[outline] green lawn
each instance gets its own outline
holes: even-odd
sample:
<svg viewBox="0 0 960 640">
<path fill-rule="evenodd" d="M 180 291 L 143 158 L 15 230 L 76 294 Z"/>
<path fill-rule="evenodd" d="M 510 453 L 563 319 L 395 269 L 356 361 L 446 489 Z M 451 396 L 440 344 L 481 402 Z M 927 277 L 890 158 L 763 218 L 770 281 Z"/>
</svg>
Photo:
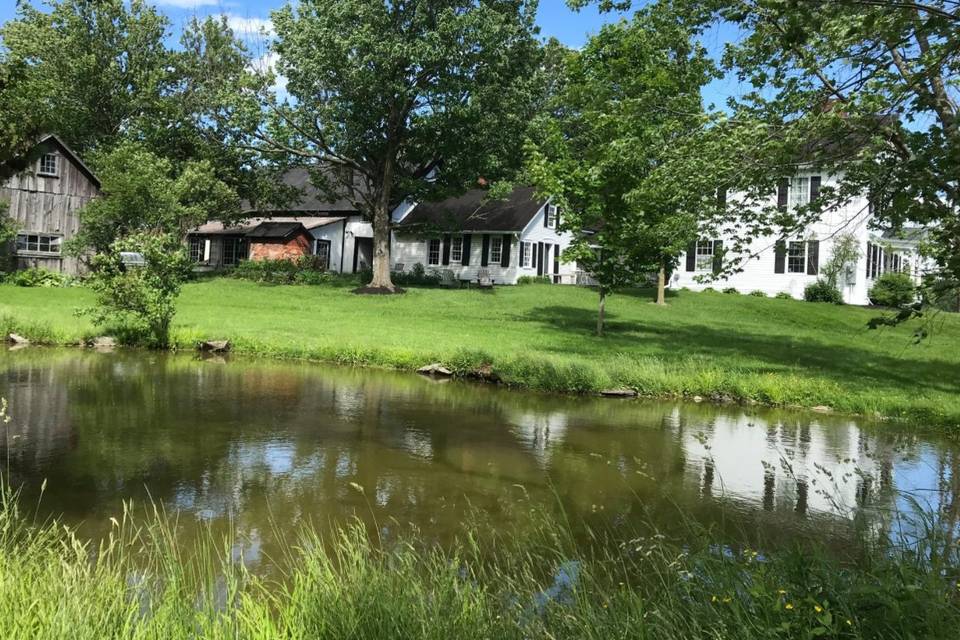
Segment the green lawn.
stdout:
<svg viewBox="0 0 960 640">
<path fill-rule="evenodd" d="M 907 418 L 938 426 L 960 426 L 960 316 L 942 313 L 935 321 L 933 336 L 918 346 L 912 343 L 913 326 L 871 331 L 865 325 L 879 311 L 728 294 L 681 292 L 671 297 L 666 309 L 650 304 L 647 291 L 611 297 L 607 337 L 593 336 L 597 295 L 587 289 L 541 285 L 497 288 L 493 291 L 413 289 L 401 297 L 354 296 L 346 286 L 267 286 L 231 279 L 214 279 L 186 285 L 175 322 L 174 343 L 188 349 L 200 339 L 229 338 L 240 352 L 410 369 L 438 360 L 462 373 L 488 362 L 507 384 L 547 390 L 589 392 L 612 387 L 630 387 L 645 395 L 722 397 L 776 405 L 829 406 L 838 411 Z M 69 344 L 96 333 L 87 320 L 74 317 L 73 310 L 90 303 L 90 293 L 82 288 L 28 289 L 0 285 L 0 331 L 17 330 L 42 341 Z"/>
</svg>

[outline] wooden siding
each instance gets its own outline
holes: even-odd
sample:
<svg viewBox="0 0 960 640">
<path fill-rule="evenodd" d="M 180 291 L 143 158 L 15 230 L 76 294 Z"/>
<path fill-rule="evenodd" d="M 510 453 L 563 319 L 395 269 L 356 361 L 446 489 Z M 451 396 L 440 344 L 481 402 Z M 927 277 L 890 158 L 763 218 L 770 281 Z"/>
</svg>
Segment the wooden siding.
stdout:
<svg viewBox="0 0 960 640">
<path fill-rule="evenodd" d="M 58 176 L 44 176 L 37 173 L 39 160 L 28 170 L 11 177 L 0 188 L 0 199 L 9 203 L 8 214 L 15 222 L 20 231 L 61 235 L 66 242 L 76 234 L 80 227 L 79 211 L 100 192 L 95 184 L 67 152 L 66 153 L 56 145 L 50 151 L 58 154 Z M 16 255 L 16 268 L 39 267 L 75 274 L 80 272 L 80 265 L 76 259 L 65 255 L 55 256 L 32 254 Z"/>
</svg>

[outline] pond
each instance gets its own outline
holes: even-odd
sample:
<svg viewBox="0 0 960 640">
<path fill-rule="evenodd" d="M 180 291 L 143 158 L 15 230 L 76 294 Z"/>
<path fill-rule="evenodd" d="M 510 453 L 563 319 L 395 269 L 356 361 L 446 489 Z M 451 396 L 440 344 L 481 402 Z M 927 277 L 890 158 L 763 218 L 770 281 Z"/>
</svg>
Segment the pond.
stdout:
<svg viewBox="0 0 960 640">
<path fill-rule="evenodd" d="M 38 509 L 40 517 L 58 516 L 93 538 L 105 534 L 127 500 L 142 510 L 152 504 L 179 515 L 178 539 L 185 543 L 205 529 L 234 533 L 248 565 L 264 571 L 277 544 L 277 534 L 307 526 L 336 526 L 356 517 L 383 529 L 414 525 L 425 539 L 447 540 L 470 513 L 481 512 L 502 526 L 522 526 L 533 508 L 561 511 L 572 521 L 591 526 L 646 522 L 665 532 L 681 532 L 693 521 L 713 528 L 722 539 L 776 545 L 809 535 L 840 546 L 850 543 L 856 530 L 890 536 L 895 512 L 915 497 L 928 508 L 942 510 L 955 503 L 959 450 L 952 442 L 889 423 L 870 424 L 847 417 L 736 406 L 554 396 L 375 370 L 126 351 L 27 349 L 0 353 L 0 396 L 8 399 L 12 418 L 0 440 L 0 462 L 28 509 Z"/>
</svg>

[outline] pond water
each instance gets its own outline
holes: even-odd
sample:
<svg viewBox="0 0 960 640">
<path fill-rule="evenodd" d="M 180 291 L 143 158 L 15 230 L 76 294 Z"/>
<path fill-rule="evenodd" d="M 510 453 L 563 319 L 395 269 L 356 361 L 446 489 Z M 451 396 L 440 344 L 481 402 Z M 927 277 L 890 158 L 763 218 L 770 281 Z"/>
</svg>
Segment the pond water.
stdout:
<svg viewBox="0 0 960 640">
<path fill-rule="evenodd" d="M 433 381 L 416 375 L 313 365 L 118 351 L 28 349 L 0 353 L 0 396 L 9 399 L 11 419 L 0 439 L 0 463 L 27 505 L 39 504 L 40 516 L 59 516 L 93 538 L 104 534 L 127 500 L 142 508 L 152 503 L 179 514 L 178 536 L 185 542 L 205 528 L 234 532 L 243 543 L 244 559 L 255 568 L 268 564 L 278 533 L 309 525 L 338 525 L 356 517 L 380 527 L 415 525 L 426 539 L 447 540 L 475 509 L 503 526 L 522 526 L 532 508 L 562 509 L 573 522 L 610 524 L 651 523 L 666 532 L 681 531 L 693 518 L 729 540 L 777 545 L 809 534 L 844 546 L 858 529 L 890 535 L 894 512 L 914 496 L 930 508 L 944 511 L 956 502 L 960 450 L 953 443 L 890 424 L 870 425 L 845 417 L 734 406 L 569 397 L 515 392 L 489 386 Z"/>
</svg>

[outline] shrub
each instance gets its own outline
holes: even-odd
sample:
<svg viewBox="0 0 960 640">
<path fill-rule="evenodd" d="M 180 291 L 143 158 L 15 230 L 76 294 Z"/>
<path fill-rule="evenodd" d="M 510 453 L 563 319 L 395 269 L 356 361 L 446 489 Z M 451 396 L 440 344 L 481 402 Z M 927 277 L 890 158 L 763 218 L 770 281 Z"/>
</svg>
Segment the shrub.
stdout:
<svg viewBox="0 0 960 640">
<path fill-rule="evenodd" d="M 739 291 L 734 287 L 728 287 L 723 290 L 724 295 L 725 294 L 739 294 Z"/>
<path fill-rule="evenodd" d="M 71 279 L 68 275 L 40 268 L 31 268 L 12 273 L 8 276 L 8 280 L 15 285 L 23 287 L 62 287 L 70 285 Z"/>
<path fill-rule="evenodd" d="M 872 304 L 880 306 L 893 307 L 900 307 L 916 301 L 917 288 L 909 274 L 890 272 L 882 275 L 877 279 L 869 291 L 868 295 Z"/>
<path fill-rule="evenodd" d="M 550 284 L 550 278 L 545 276 L 530 276 L 526 275 L 518 278 L 517 285 L 545 284 Z"/>
<path fill-rule="evenodd" d="M 439 285 L 441 278 L 439 271 L 433 270 L 427 271 L 422 263 L 416 263 L 408 273 L 400 272 L 391 273 L 391 278 L 395 285 L 414 286 L 434 286 Z"/>
<path fill-rule="evenodd" d="M 823 280 L 819 280 L 807 286 L 804 291 L 804 299 L 809 302 L 820 302 L 836 304 L 843 304 L 843 300 L 841 292 L 834 286 Z"/>
<path fill-rule="evenodd" d="M 790 294 L 786 292 L 780 292 L 773 296 L 777 299 L 788 300 L 793 300 L 793 296 Z"/>
<path fill-rule="evenodd" d="M 755 297 L 766 298 L 767 294 L 763 291 L 759 290 L 755 290 L 751 292 L 750 291 L 749 295 Z"/>
<path fill-rule="evenodd" d="M 325 264 L 320 262 L 317 256 L 302 256 L 296 260 L 279 259 L 275 260 L 246 260 L 239 263 L 231 273 L 232 277 L 268 284 L 303 284 L 308 285 L 323 284 L 331 281 L 332 276 L 327 270 Z"/>
<path fill-rule="evenodd" d="M 703 293 L 713 293 L 717 291 L 712 287 L 708 287 L 710 286 L 704 288 L 700 291 Z"/>
</svg>

